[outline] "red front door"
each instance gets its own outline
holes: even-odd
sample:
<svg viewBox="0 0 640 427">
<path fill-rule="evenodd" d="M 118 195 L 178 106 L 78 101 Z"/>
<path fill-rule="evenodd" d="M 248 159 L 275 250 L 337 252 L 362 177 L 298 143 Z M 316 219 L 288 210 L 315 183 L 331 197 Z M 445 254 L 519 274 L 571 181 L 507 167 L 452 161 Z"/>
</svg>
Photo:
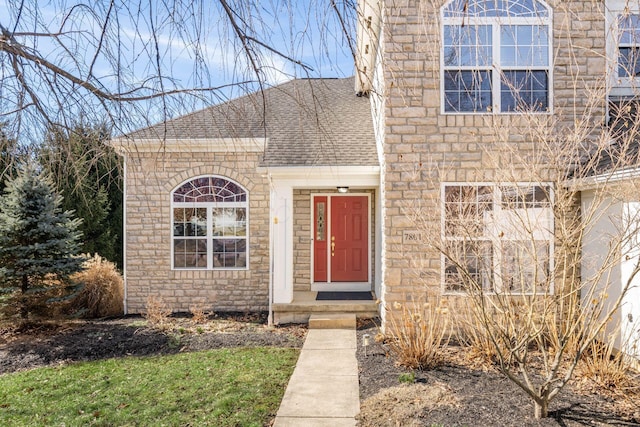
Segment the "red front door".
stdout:
<svg viewBox="0 0 640 427">
<path fill-rule="evenodd" d="M 314 196 L 314 205 L 315 232 L 314 241 L 314 282 L 368 282 L 369 266 L 368 200 L 367 196 Z"/>
</svg>

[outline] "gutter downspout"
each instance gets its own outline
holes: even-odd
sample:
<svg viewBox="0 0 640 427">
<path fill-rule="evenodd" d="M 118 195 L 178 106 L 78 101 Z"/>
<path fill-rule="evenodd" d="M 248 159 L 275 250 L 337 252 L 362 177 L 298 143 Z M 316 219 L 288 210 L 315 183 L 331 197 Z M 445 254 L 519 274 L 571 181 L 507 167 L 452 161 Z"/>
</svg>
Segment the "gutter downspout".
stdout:
<svg viewBox="0 0 640 427">
<path fill-rule="evenodd" d="M 128 307 L 127 302 L 128 298 L 127 273 L 127 226 L 126 228 L 127 220 L 127 157 L 123 155 L 123 221 L 122 225 L 123 229 L 123 249 L 122 247 L 123 255 L 123 287 L 124 299 L 123 303 L 124 311 L 124 315 L 128 315 Z"/>
<path fill-rule="evenodd" d="M 380 3 L 380 0 L 357 0 L 356 34 L 355 71 L 355 91 L 358 96 L 368 95 L 374 88 L 374 77 L 376 66 L 376 61 L 381 40 L 380 38 L 382 29 L 382 17 L 383 7 Z"/>
</svg>

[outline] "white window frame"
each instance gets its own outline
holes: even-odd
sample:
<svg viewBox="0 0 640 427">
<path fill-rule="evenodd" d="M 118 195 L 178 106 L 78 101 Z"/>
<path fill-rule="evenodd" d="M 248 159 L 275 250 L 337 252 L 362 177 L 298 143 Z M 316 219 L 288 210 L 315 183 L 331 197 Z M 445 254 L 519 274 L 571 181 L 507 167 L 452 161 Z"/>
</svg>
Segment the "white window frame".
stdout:
<svg viewBox="0 0 640 427">
<path fill-rule="evenodd" d="M 502 207 L 502 188 L 509 187 L 529 188 L 534 187 L 547 187 L 549 191 L 549 206 L 541 208 L 532 207 L 527 209 L 548 209 L 546 221 L 548 228 L 542 237 L 534 240 L 548 243 L 549 248 L 548 261 L 548 274 L 552 275 L 554 270 L 554 255 L 555 251 L 554 238 L 554 218 L 552 210 L 554 197 L 554 191 L 551 183 L 523 183 L 467 182 L 442 182 L 441 187 L 441 241 L 446 244 L 445 242 L 471 242 L 475 241 L 486 242 L 491 245 L 492 261 L 492 281 L 494 285 L 494 289 L 483 288 L 483 293 L 490 295 L 500 293 L 504 287 L 502 280 L 502 274 L 496 274 L 501 269 L 503 254 L 498 247 L 500 243 L 521 241 L 524 239 L 511 238 L 503 235 L 503 229 L 495 219 L 500 217 L 504 211 Z M 487 226 L 487 235 L 479 235 L 476 239 L 468 236 L 447 236 L 446 229 L 446 210 L 445 203 L 446 199 L 445 192 L 447 187 L 466 187 L 490 187 L 492 195 L 491 202 L 493 207 L 491 211 L 491 219 L 482 225 Z M 441 252 L 441 290 L 444 295 L 465 295 L 466 291 L 447 290 L 446 275 L 447 258 L 445 254 Z M 528 292 L 506 291 L 510 294 L 517 295 L 529 295 L 540 294 L 533 285 L 533 290 Z M 548 294 L 554 294 L 554 283 L 552 279 Z M 534 217 L 546 213 L 539 211 Z M 526 241 L 531 241 L 531 237 L 526 236 Z"/>
<path fill-rule="evenodd" d="M 441 115 L 493 114 L 521 114 L 521 111 L 501 111 L 501 91 L 503 71 L 513 71 L 542 70 L 546 71 L 548 76 L 547 99 L 548 104 L 545 110 L 533 110 L 528 112 L 539 114 L 548 114 L 553 113 L 553 10 L 547 3 L 541 0 L 535 0 L 543 5 L 548 13 L 548 17 L 445 17 L 445 9 L 455 0 L 451 0 L 441 7 L 440 12 L 440 77 Z M 548 26 L 548 62 L 546 66 L 501 66 L 501 58 L 500 54 L 501 46 L 500 29 L 501 25 L 523 25 Z M 445 66 L 444 44 L 445 26 L 459 26 L 463 25 L 468 26 L 491 25 L 492 43 L 492 63 L 485 66 Z M 477 71 L 482 72 L 491 71 L 492 101 L 491 111 L 446 111 L 445 82 L 445 71 Z"/>
<path fill-rule="evenodd" d="M 636 2 L 625 0 L 606 0 L 606 17 L 605 21 L 606 29 L 606 51 L 609 95 L 616 97 L 618 96 L 623 97 L 633 96 L 640 85 L 640 77 L 622 77 L 618 76 L 619 56 L 620 39 L 619 24 L 619 17 L 629 15 L 640 15 L 640 5 Z"/>
<path fill-rule="evenodd" d="M 172 270 L 176 270 L 183 271 L 187 270 L 196 271 L 218 271 L 249 270 L 249 232 L 250 228 L 249 219 L 249 193 L 246 188 L 234 180 L 228 177 L 219 175 L 208 174 L 192 177 L 182 182 L 173 189 L 170 194 L 171 201 L 170 246 L 171 266 Z M 187 183 L 201 178 L 211 178 L 222 179 L 231 183 L 237 186 L 245 192 L 245 201 L 241 202 L 174 202 L 174 192 Z M 174 236 L 174 214 L 176 208 L 195 209 L 206 209 L 206 227 L 207 231 L 205 236 Z M 245 236 L 214 236 L 213 209 L 224 209 L 227 208 L 245 208 Z M 176 239 L 195 240 L 206 240 L 207 248 L 207 263 L 206 267 L 176 267 L 174 252 Z M 213 244 L 215 240 L 245 240 L 245 265 L 240 267 L 216 267 L 214 260 Z"/>
</svg>

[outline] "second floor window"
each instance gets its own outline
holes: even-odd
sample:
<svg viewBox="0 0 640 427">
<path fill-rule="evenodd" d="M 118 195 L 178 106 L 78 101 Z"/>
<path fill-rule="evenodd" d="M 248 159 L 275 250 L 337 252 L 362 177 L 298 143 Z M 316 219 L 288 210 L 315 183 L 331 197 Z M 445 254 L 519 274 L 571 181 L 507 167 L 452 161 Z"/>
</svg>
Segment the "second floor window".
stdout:
<svg viewBox="0 0 640 427">
<path fill-rule="evenodd" d="M 550 104 L 551 70 L 551 20 L 549 8 L 540 1 L 532 0 L 453 0 L 442 8 L 443 27 L 442 38 L 442 92 L 444 112 L 467 112 L 476 113 L 530 111 L 548 111 Z"/>
<path fill-rule="evenodd" d="M 640 62 L 639 58 L 640 52 L 640 15 L 634 14 L 628 15 L 620 15 L 618 18 L 618 77 L 625 78 L 634 78 L 640 75 Z"/>
</svg>

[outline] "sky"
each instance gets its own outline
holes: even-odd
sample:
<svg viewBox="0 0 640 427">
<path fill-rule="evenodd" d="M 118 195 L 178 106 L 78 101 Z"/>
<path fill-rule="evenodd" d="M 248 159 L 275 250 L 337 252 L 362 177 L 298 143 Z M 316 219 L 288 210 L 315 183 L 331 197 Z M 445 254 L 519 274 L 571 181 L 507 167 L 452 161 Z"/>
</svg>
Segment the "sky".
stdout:
<svg viewBox="0 0 640 427">
<path fill-rule="evenodd" d="M 217 90 L 135 103 L 97 102 L 89 93 L 32 62 L 23 62 L 21 70 L 25 81 L 37 96 L 42 108 L 29 107 L 19 114 L 11 113 L 20 107 L 20 99 L 28 103 L 30 95 L 24 92 L 8 57 L 0 56 L 0 121 L 11 124 L 13 130 L 27 138 L 37 138 L 42 131 L 42 110 L 55 122 L 65 122 L 79 116 L 91 120 L 106 118 L 127 131 L 233 98 L 257 88 L 256 76 L 218 0 L 135 0 L 114 2 L 98 0 L 89 3 L 69 0 L 48 0 L 40 1 L 0 0 L 0 25 L 10 32 L 61 33 L 56 38 L 31 35 L 16 38 L 27 51 L 41 56 L 46 60 L 106 91 L 130 91 L 143 85 L 146 89 L 132 92 L 136 96 L 167 90 L 188 88 L 223 87 Z M 354 65 L 344 33 L 328 0 L 256 0 L 254 6 L 247 0 L 229 0 L 234 19 L 257 42 L 251 45 L 260 69 L 260 79 L 268 86 L 303 77 L 343 77 L 352 75 Z M 355 36 L 353 7 L 337 3 L 348 11 L 345 19 L 348 34 Z M 300 61 L 304 66 L 297 65 L 284 56 Z M 247 85 L 235 85 L 247 81 Z"/>
</svg>

